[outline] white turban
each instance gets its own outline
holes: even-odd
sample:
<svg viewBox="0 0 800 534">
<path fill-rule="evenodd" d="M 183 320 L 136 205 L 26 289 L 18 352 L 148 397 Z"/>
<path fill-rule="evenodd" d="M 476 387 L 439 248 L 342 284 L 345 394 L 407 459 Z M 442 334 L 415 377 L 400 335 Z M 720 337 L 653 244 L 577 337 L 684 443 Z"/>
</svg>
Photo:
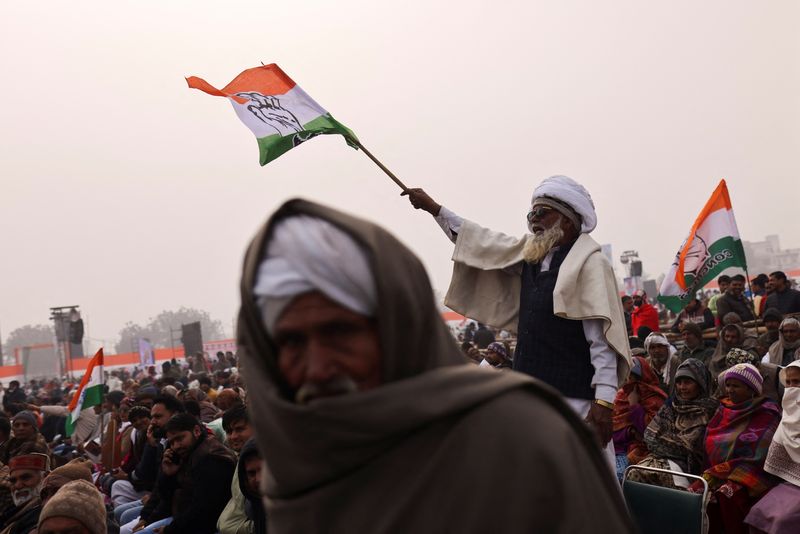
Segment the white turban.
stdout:
<svg viewBox="0 0 800 534">
<path fill-rule="evenodd" d="M 534 191 L 531 201 L 532 205 L 536 199 L 542 197 L 554 198 L 570 206 L 581 217 L 581 233 L 590 233 L 595 229 L 597 222 L 595 207 L 589 193 L 583 186 L 567 176 L 557 175 L 545 179 Z"/>
<path fill-rule="evenodd" d="M 649 352 L 650 346 L 655 345 L 661 345 L 671 347 L 671 345 L 668 340 L 665 336 L 661 334 L 656 332 L 651 332 L 647 337 L 644 342 L 645 350 Z"/>
<path fill-rule="evenodd" d="M 350 236 L 327 221 L 306 215 L 298 215 L 281 220 L 275 225 L 263 259 L 258 270 L 254 291 L 268 331 L 272 333 L 276 322 L 287 305 L 297 296 L 312 291 L 319 291 L 335 302 L 357 313 L 367 316 L 374 316 L 377 310 L 377 291 L 367 257 L 363 250 Z"/>
</svg>

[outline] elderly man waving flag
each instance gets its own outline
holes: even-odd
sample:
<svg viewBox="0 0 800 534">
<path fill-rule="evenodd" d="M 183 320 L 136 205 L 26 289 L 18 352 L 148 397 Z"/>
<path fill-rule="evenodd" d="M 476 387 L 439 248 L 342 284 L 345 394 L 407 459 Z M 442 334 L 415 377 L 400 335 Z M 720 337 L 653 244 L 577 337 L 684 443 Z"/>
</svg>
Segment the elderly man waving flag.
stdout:
<svg viewBox="0 0 800 534">
<path fill-rule="evenodd" d="M 453 310 L 492 326 L 518 332 L 518 342 L 513 365 L 514 369 L 544 381 L 563 394 L 572 408 L 593 427 L 613 466 L 612 425 L 613 401 L 617 390 L 627 379 L 631 363 L 623 313 L 612 268 L 589 233 L 596 227 L 597 219 L 591 196 L 583 186 L 567 176 L 554 176 L 544 180 L 534 191 L 526 221 L 530 234 L 517 238 L 491 231 L 461 217 L 437 203 L 421 189 L 411 189 L 408 193 L 413 207 L 430 212 L 455 245 L 453 278 L 444 303 Z"/>
</svg>

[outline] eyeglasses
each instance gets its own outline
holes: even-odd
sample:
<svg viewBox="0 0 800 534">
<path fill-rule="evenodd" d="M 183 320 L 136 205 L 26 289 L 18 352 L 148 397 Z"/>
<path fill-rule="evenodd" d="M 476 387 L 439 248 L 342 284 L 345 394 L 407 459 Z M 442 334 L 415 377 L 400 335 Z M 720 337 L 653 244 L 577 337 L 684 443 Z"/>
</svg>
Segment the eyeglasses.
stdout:
<svg viewBox="0 0 800 534">
<path fill-rule="evenodd" d="M 534 218 L 539 219 L 543 217 L 549 212 L 554 209 L 546 206 L 539 206 L 534 208 L 533 208 L 528 212 L 527 216 L 527 220 L 530 224 Z"/>
<path fill-rule="evenodd" d="M 796 334 L 800 333 L 800 329 L 785 329 L 785 328 L 778 331 L 782 334 Z"/>
</svg>

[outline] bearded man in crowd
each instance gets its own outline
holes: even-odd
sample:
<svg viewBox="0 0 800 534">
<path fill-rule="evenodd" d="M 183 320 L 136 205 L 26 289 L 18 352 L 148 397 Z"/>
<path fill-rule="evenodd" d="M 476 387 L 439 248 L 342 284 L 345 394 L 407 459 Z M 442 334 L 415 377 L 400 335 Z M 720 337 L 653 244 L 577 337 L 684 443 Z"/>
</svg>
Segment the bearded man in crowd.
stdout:
<svg viewBox="0 0 800 534">
<path fill-rule="evenodd" d="M 766 362 L 783 367 L 787 366 L 798 358 L 798 349 L 800 349 L 800 321 L 794 317 L 787 317 L 780 323 L 779 332 L 779 339 L 771 345 L 765 358 Z"/>
<path fill-rule="evenodd" d="M 9 463 L 9 481 L 11 488 L 14 507 L 4 513 L 0 518 L 0 526 L 4 527 L 0 534 L 10 534 L 18 532 L 26 533 L 35 528 L 38 523 L 41 506 L 40 494 L 44 479 L 49 470 L 49 458 L 46 454 L 32 453 L 12 457 Z"/>
<path fill-rule="evenodd" d="M 424 267 L 414 255 L 387 232 L 370 223 L 306 201 L 296 200 L 285 203 L 257 235 L 245 255 L 237 343 L 247 382 L 255 432 L 265 464 L 262 483 L 269 531 L 280 532 L 631 532 L 618 487 L 587 428 L 551 388 L 520 373 L 489 373 L 466 362 L 438 311 Z M 502 442 L 503 454 L 485 454 Z"/>
<path fill-rule="evenodd" d="M 530 234 L 519 239 L 485 229 L 457 215 L 434 201 L 421 189 L 409 190 L 412 206 L 430 212 L 455 245 L 453 278 L 444 303 L 457 312 L 498 328 L 517 331 L 518 342 L 513 360 L 514 369 L 542 380 L 563 393 L 571 407 L 593 427 L 611 465 L 615 463 L 611 440 L 613 404 L 617 389 L 626 381 L 631 365 L 626 327 L 613 269 L 598 245 L 589 235 L 597 223 L 594 204 L 587 190 L 568 176 L 554 176 L 543 181 L 534 191 L 527 219 Z"/>
<path fill-rule="evenodd" d="M 663 334 L 656 332 L 651 332 L 645 340 L 644 344 L 648 362 L 659 381 L 659 388 L 668 395 L 670 394 L 674 383 L 674 378 L 680 361 L 674 348 Z"/>
</svg>

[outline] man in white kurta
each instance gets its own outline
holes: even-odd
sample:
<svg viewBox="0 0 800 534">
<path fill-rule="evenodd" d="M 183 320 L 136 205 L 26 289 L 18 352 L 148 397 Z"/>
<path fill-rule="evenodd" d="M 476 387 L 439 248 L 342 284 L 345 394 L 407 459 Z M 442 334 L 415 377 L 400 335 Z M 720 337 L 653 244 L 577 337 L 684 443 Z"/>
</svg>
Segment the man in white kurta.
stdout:
<svg viewBox="0 0 800 534">
<path fill-rule="evenodd" d="M 411 189 L 408 194 L 414 207 L 428 211 L 455 244 L 453 278 L 444 302 L 449 308 L 497 328 L 518 332 L 518 344 L 514 359 L 514 369 L 540 379 L 559 390 L 571 406 L 593 427 L 613 466 L 612 424 L 611 419 L 616 391 L 627 379 L 631 363 L 623 312 L 612 267 L 589 234 L 596 227 L 596 215 L 591 197 L 584 187 L 566 176 L 554 176 L 543 181 L 534 192 L 528 217 L 530 234 L 517 238 L 491 231 L 461 217 L 435 202 L 421 189 Z"/>
</svg>

